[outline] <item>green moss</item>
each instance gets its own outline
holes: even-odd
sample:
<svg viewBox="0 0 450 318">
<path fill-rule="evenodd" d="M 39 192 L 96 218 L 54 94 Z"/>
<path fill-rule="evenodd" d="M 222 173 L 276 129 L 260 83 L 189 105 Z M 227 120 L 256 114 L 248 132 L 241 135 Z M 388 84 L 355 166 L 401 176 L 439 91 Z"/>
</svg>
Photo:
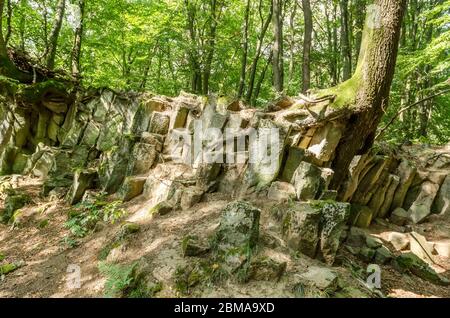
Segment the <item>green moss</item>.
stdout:
<svg viewBox="0 0 450 318">
<path fill-rule="evenodd" d="M 17 92 L 19 88 L 20 84 L 19 82 L 13 79 L 0 75 L 0 94 L 5 96 L 5 95 L 10 97 L 14 96 Z"/>
<path fill-rule="evenodd" d="M 334 87 L 317 91 L 313 94 L 319 98 L 326 96 L 335 96 L 334 101 L 328 106 L 335 109 L 351 108 L 355 105 L 357 92 L 362 82 L 358 70 L 350 79 Z"/>
<path fill-rule="evenodd" d="M 0 275 L 5 275 L 13 271 L 14 271 L 19 268 L 18 267 L 16 264 L 10 263 L 6 263 L 8 264 L 1 265 L 0 268 Z"/>
<path fill-rule="evenodd" d="M 0 261 L 3 261 L 5 259 L 5 255 L 1 253 L 0 254 Z"/>
<path fill-rule="evenodd" d="M 45 220 L 40 221 L 38 225 L 39 228 L 42 229 L 48 226 L 49 222 L 49 220 L 47 219 L 43 219 Z"/>
</svg>

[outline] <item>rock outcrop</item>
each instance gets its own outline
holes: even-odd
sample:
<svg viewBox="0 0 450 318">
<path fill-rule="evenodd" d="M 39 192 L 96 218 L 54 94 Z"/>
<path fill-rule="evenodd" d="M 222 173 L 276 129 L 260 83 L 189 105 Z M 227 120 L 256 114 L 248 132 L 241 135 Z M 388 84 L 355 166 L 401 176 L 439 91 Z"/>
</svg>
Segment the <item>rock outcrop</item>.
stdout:
<svg viewBox="0 0 450 318">
<path fill-rule="evenodd" d="M 75 102 L 62 105 L 45 105 L 39 102 L 25 111 L 11 99 L 2 99 L 0 110 L 0 174 L 27 174 L 43 180 L 43 195 L 48 195 L 51 191 L 66 192 L 65 197 L 70 205 L 80 202 L 88 189 L 96 188 L 126 201 L 139 197 L 146 201 L 141 211 L 143 218 L 150 213 L 164 214 L 174 210 L 190 208 L 202 200 L 206 192 L 224 192 L 234 199 L 256 198 L 292 204 L 283 216 L 284 237 L 291 248 L 312 257 L 319 257 L 329 264 L 334 263 L 343 227 L 348 224 L 367 228 L 376 218 L 389 219 L 400 225 L 422 222 L 432 213 L 448 213 L 450 180 L 449 172 L 450 152 L 446 147 L 438 157 L 426 148 L 403 147 L 400 151 L 386 150 L 371 150 L 354 158 L 346 177 L 337 189 L 328 188 L 333 177 L 332 162 L 342 135 L 342 123 L 337 118 L 304 126 L 304 130 L 294 130 L 276 120 L 276 115 L 247 107 L 242 103 L 223 103 L 213 96 L 203 97 L 183 93 L 174 98 L 144 94 L 120 94 L 104 88 L 87 96 L 79 96 Z M 239 202 L 232 204 L 225 214 L 221 224 L 219 244 L 234 231 L 234 236 L 239 235 L 240 225 L 234 226 L 240 219 L 245 227 L 258 227 L 258 210 Z M 21 207 L 15 201 L 23 202 L 22 198 L 9 197 L 3 215 L 4 220 L 11 217 L 12 210 Z M 253 244 L 255 238 L 242 236 L 237 244 L 241 247 Z M 388 256 L 384 251 L 376 249 L 377 257 L 382 264 Z M 257 235 L 257 229 L 251 229 L 252 235 Z"/>
</svg>

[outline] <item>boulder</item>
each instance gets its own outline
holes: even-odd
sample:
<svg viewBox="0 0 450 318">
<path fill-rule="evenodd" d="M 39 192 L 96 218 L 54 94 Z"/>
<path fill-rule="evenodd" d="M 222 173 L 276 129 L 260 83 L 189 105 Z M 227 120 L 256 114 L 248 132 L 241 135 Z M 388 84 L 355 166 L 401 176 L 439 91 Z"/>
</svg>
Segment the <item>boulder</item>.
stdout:
<svg viewBox="0 0 450 318">
<path fill-rule="evenodd" d="M 321 217 L 321 213 L 320 209 L 314 208 L 308 203 L 295 203 L 289 208 L 284 217 L 283 222 L 283 235 L 289 247 L 296 251 L 298 251 L 312 258 L 316 256 L 317 247 L 319 242 L 319 234 Z"/>
<path fill-rule="evenodd" d="M 369 156 L 367 154 L 360 156 L 355 156 L 350 165 L 349 168 L 348 178 L 343 185 L 342 190 L 338 197 L 341 197 L 341 201 L 345 202 L 349 202 L 354 194 L 360 181 L 364 176 L 364 172 L 366 171 L 366 167 L 371 160 Z"/>
<path fill-rule="evenodd" d="M 156 134 L 148 133 L 149 132 L 144 132 L 141 134 L 140 143 L 152 145 L 154 146 L 157 152 L 161 152 L 163 147 L 163 144 L 164 136 Z"/>
<path fill-rule="evenodd" d="M 292 184 L 285 182 L 279 182 L 277 181 L 272 183 L 269 189 L 268 194 L 268 199 L 271 200 L 279 202 L 287 202 L 295 199 L 296 198 L 296 194 L 294 186 Z"/>
<path fill-rule="evenodd" d="M 285 271 L 287 266 L 287 262 L 281 262 L 269 257 L 259 257 L 259 258 L 251 261 L 248 275 L 248 279 L 253 279 L 259 281 L 274 281 L 276 282 L 280 280 Z"/>
<path fill-rule="evenodd" d="M 393 259 L 393 255 L 387 247 L 383 246 L 382 246 L 377 249 L 376 249 L 374 261 L 375 263 L 380 265 L 384 265 L 388 263 Z"/>
<path fill-rule="evenodd" d="M 435 213 L 443 215 L 444 214 L 450 214 L 450 173 L 445 179 L 441 187 L 432 207 L 432 212 Z"/>
<path fill-rule="evenodd" d="M 334 292 L 338 287 L 338 276 L 333 270 L 323 267 L 311 266 L 313 267 L 308 268 L 308 271 L 298 276 L 300 279 L 307 284 L 315 287 L 323 291 Z"/>
<path fill-rule="evenodd" d="M 320 184 L 321 174 L 321 170 L 316 166 L 306 162 L 301 162 L 297 169 L 296 169 L 292 179 L 292 182 L 295 188 L 298 199 L 303 201 L 314 200 L 319 190 Z"/>
<path fill-rule="evenodd" d="M 396 208 L 392 213 L 389 220 L 390 220 L 391 223 L 401 226 L 403 226 L 409 222 L 408 213 L 407 211 L 402 208 Z"/>
<path fill-rule="evenodd" d="M 417 168 L 413 166 L 411 162 L 405 160 L 402 161 L 397 169 L 396 175 L 398 175 L 400 179 L 399 181 L 399 185 L 395 193 L 390 210 L 394 210 L 403 206 L 407 193 L 414 179 L 417 172 Z"/>
<path fill-rule="evenodd" d="M 186 124 L 188 115 L 190 110 L 189 108 L 182 104 L 177 104 L 172 110 L 169 129 L 171 130 L 174 129 L 180 128 L 184 128 Z"/>
<path fill-rule="evenodd" d="M 427 242 L 426 238 L 423 236 L 415 232 L 408 233 L 409 237 L 410 247 L 411 252 L 419 257 L 423 260 L 431 264 L 433 264 L 434 260 L 432 255 L 434 247 L 432 243 Z"/>
<path fill-rule="evenodd" d="M 305 150 L 297 147 L 290 147 L 288 153 L 286 161 L 285 160 L 283 171 L 281 175 L 281 180 L 287 182 L 291 182 L 295 172 L 300 164 L 304 159 L 305 155 Z"/>
<path fill-rule="evenodd" d="M 320 207 L 321 211 L 320 242 L 320 254 L 326 263 L 330 265 L 334 263 L 337 251 L 339 247 L 341 235 L 350 216 L 350 204 L 338 202 L 319 201 L 315 203 L 315 207 Z"/>
<path fill-rule="evenodd" d="M 103 127 L 99 135 L 97 143 L 97 149 L 103 152 L 109 151 L 121 141 L 124 127 L 123 119 L 119 116 L 111 117 Z"/>
<path fill-rule="evenodd" d="M 67 200 L 70 205 L 73 205 L 81 201 L 83 197 L 86 190 L 92 188 L 98 176 L 97 171 L 93 169 L 89 170 L 76 171 L 74 176 L 73 183 L 67 194 Z"/>
<path fill-rule="evenodd" d="M 368 205 L 379 184 L 383 182 L 386 175 L 386 167 L 390 164 L 390 160 L 387 158 L 379 156 L 376 156 L 373 161 L 373 165 L 364 176 L 361 180 L 357 187 L 352 199 L 352 203 L 356 203 L 362 205 Z"/>
<path fill-rule="evenodd" d="M 199 241 L 198 237 L 194 236 L 188 236 L 183 239 L 182 244 L 181 243 L 183 257 L 195 257 L 202 256 L 208 253 L 210 250 L 209 246 L 208 246 L 203 243 Z"/>
<path fill-rule="evenodd" d="M 127 169 L 127 175 L 136 175 L 147 174 L 157 159 L 158 153 L 155 146 L 150 144 L 144 143 L 136 143 L 133 148 L 129 163 Z"/>
<path fill-rule="evenodd" d="M 230 272 L 233 272 L 249 263 L 252 251 L 256 246 L 259 236 L 259 223 L 261 211 L 245 201 L 236 201 L 228 204 L 223 210 L 219 226 L 215 233 L 213 244 L 213 251 L 215 260 L 223 263 L 225 269 Z"/>
<path fill-rule="evenodd" d="M 264 119 L 260 119 L 258 126 L 258 138 L 250 138 L 249 152 L 250 158 L 248 167 L 245 178 L 249 186 L 255 186 L 259 189 L 269 186 L 278 176 L 280 172 L 284 155 L 283 151 L 286 140 L 286 134 L 282 128 L 278 127 L 275 123 L 270 120 Z M 274 131 L 279 132 L 274 135 Z"/>
<path fill-rule="evenodd" d="M 330 122 L 325 125 L 321 127 L 316 130 L 314 135 L 309 144 L 308 150 L 315 155 L 316 158 L 324 162 L 327 162 L 331 160 L 334 152 L 342 136 L 342 129 L 336 126 L 333 122 Z"/>
<path fill-rule="evenodd" d="M 367 235 L 365 231 L 359 228 L 355 227 L 351 227 L 346 241 L 346 245 L 354 247 L 362 247 L 366 245 L 366 239 Z"/>
<path fill-rule="evenodd" d="M 395 267 L 401 271 L 408 271 L 417 276 L 421 278 L 434 284 L 445 286 L 450 285 L 450 281 L 442 276 L 438 274 L 424 261 L 416 255 L 412 253 L 408 253 L 398 256 L 394 261 Z"/>
<path fill-rule="evenodd" d="M 411 221 L 415 224 L 419 223 L 424 220 L 427 216 L 431 214 L 431 208 L 435 198 L 436 198 L 439 188 L 437 184 L 427 181 L 422 184 L 421 187 L 420 192 L 418 196 L 411 206 L 408 211 L 408 216 Z"/>
<path fill-rule="evenodd" d="M 433 247 L 436 254 L 443 257 L 450 258 L 450 240 L 445 240 L 447 241 L 443 241 L 435 242 Z"/>
<path fill-rule="evenodd" d="M 352 204 L 351 207 L 351 216 L 352 224 L 355 226 L 362 228 L 368 228 L 372 222 L 374 214 L 374 211 L 370 208 L 369 207 L 357 204 Z"/>
<path fill-rule="evenodd" d="M 182 210 L 186 210 L 192 207 L 196 204 L 200 202 L 203 195 L 205 191 L 200 187 L 195 186 L 193 187 L 187 187 L 182 190 L 182 192 L 180 202 L 180 206 Z"/>
<path fill-rule="evenodd" d="M 159 112 L 154 112 L 151 117 L 149 126 L 148 131 L 151 133 L 162 135 L 166 135 L 169 131 L 170 117 Z"/>
<path fill-rule="evenodd" d="M 147 179 L 147 177 L 137 176 L 129 176 L 131 177 L 126 177 L 119 191 L 119 196 L 124 202 L 129 201 L 143 193 L 144 186 Z"/>
<path fill-rule="evenodd" d="M 120 187 L 127 173 L 130 156 L 132 149 L 133 142 L 124 137 L 118 142 L 118 146 L 113 148 L 107 152 L 103 152 L 100 158 L 99 176 L 100 184 L 103 190 L 110 194 L 116 192 Z"/>
<path fill-rule="evenodd" d="M 96 145 L 98 139 L 100 134 L 100 130 L 99 125 L 91 121 L 87 125 L 84 131 L 84 132 L 83 136 L 81 140 L 81 144 L 85 145 L 92 148 Z"/>
<path fill-rule="evenodd" d="M 396 251 L 401 251 L 406 249 L 409 247 L 410 241 L 408 235 L 402 233 L 394 232 L 389 232 L 391 233 L 386 233 L 383 237 L 384 240 L 392 244 L 392 245 Z"/>
</svg>

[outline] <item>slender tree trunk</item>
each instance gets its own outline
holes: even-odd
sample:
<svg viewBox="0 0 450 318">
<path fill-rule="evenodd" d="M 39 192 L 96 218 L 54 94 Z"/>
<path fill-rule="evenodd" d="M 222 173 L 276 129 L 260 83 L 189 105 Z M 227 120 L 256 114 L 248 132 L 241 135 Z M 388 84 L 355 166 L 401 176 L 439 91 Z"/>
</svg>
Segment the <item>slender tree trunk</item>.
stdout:
<svg viewBox="0 0 450 318">
<path fill-rule="evenodd" d="M 255 105 L 260 93 L 261 88 L 263 83 L 268 69 L 270 64 L 272 63 L 273 55 L 273 51 L 271 51 L 267 61 L 263 69 L 256 85 L 253 99 L 252 105 Z"/>
<path fill-rule="evenodd" d="M 334 27 L 331 25 L 333 21 L 331 19 L 329 11 L 328 3 L 325 3 L 325 11 L 327 38 L 327 42 L 330 54 L 329 68 L 331 83 L 334 87 L 337 83 L 336 74 L 336 72 L 335 51 L 334 50 L 333 31 Z"/>
<path fill-rule="evenodd" d="M 258 38 L 258 42 L 256 51 L 255 56 L 252 63 L 249 77 L 249 81 L 245 100 L 249 103 L 251 102 L 254 89 L 258 63 L 262 53 L 263 43 L 264 45 L 264 39 L 271 22 L 273 13 L 273 7 L 271 4 L 270 11 L 265 21 L 262 17 L 262 1 L 260 0 L 259 9 L 260 14 L 261 18 L 261 32 Z"/>
<path fill-rule="evenodd" d="M 248 42 L 249 22 L 250 10 L 251 0 L 247 0 L 246 8 L 244 18 L 243 40 L 242 47 L 243 52 L 242 54 L 241 69 L 240 80 L 238 90 L 238 98 L 241 98 L 244 92 L 245 83 L 246 77 L 247 66 L 248 52 Z"/>
<path fill-rule="evenodd" d="M 85 0 L 78 0 L 78 16 L 79 20 L 75 30 L 74 42 L 71 59 L 72 74 L 75 78 L 79 78 L 81 73 L 81 68 L 80 63 L 81 53 L 83 34 L 84 22 L 84 18 Z"/>
<path fill-rule="evenodd" d="M 273 67 L 273 81 L 274 87 L 277 92 L 283 92 L 283 68 L 284 70 L 283 61 L 283 32 L 282 9 L 282 0 L 272 0 L 273 10 L 273 25 L 274 31 L 273 56 L 272 61 Z"/>
<path fill-rule="evenodd" d="M 333 59 L 334 69 L 335 73 L 333 78 L 334 86 L 335 84 L 336 86 L 339 81 L 339 62 L 338 41 L 338 30 L 335 26 L 333 29 Z M 337 5 L 335 0 L 333 3 L 333 21 L 337 21 Z"/>
<path fill-rule="evenodd" d="M 197 94 L 201 92 L 202 87 L 201 78 L 201 68 L 198 54 L 197 39 L 197 34 L 195 26 L 196 16 L 196 9 L 194 5 L 187 0 L 185 0 L 185 4 L 187 12 L 187 28 L 190 40 L 190 45 L 188 51 L 188 55 L 190 63 L 191 73 L 191 82 L 190 84 L 192 92 Z"/>
<path fill-rule="evenodd" d="M 217 0 L 210 0 L 210 27 L 207 44 L 206 55 L 206 59 L 204 67 L 203 76 L 203 86 L 202 91 L 205 96 L 209 93 L 209 83 L 211 74 L 213 57 L 214 57 L 215 47 L 216 42 L 217 20 Z"/>
<path fill-rule="evenodd" d="M 53 69 L 55 65 L 55 61 L 58 43 L 59 35 L 63 20 L 64 17 L 66 0 L 59 0 L 56 12 L 56 14 L 52 30 L 50 36 L 48 49 L 46 53 L 46 64 L 49 69 Z"/>
<path fill-rule="evenodd" d="M 25 51 L 25 24 L 26 22 L 24 13 L 27 2 L 27 0 L 21 0 L 20 3 L 21 13 L 19 23 L 19 29 L 20 45 L 20 49 L 23 51 Z"/>
<path fill-rule="evenodd" d="M 363 33 L 361 48 L 357 66 L 352 78 L 335 88 L 335 92 L 338 99 L 345 103 L 355 111 L 352 116 L 347 122 L 343 136 L 337 148 L 335 157 L 332 164 L 335 174 L 331 186 L 337 190 L 347 175 L 349 166 L 355 155 L 367 152 L 373 143 L 377 127 L 384 112 L 388 107 L 390 89 L 395 69 L 402 20 L 406 6 L 406 0 L 374 0 L 373 10 L 369 10 Z"/>
<path fill-rule="evenodd" d="M 32 79 L 31 75 L 21 72 L 10 59 L 8 55 L 8 52 L 5 40 L 3 34 L 3 12 L 5 5 L 5 0 L 0 0 L 0 74 L 23 82 L 30 82 Z"/>
<path fill-rule="evenodd" d="M 348 0 L 340 0 L 341 18 L 341 45 L 343 65 L 343 81 L 347 80 L 351 77 L 352 67 L 352 58 L 350 40 L 349 16 L 348 4 Z"/>
<path fill-rule="evenodd" d="M 296 38 L 295 40 L 296 32 L 296 21 L 297 9 L 298 5 L 297 1 L 293 1 L 293 7 L 290 16 L 289 22 L 290 36 L 289 40 L 290 50 L 289 55 L 290 53 L 290 58 L 288 70 L 288 92 L 292 87 L 292 82 L 293 82 L 295 78 L 296 56 Z M 294 88 L 295 90 L 298 88 Z"/>
<path fill-rule="evenodd" d="M 5 45 L 7 46 L 9 42 L 12 32 L 12 24 L 11 26 L 13 11 L 11 0 L 7 0 L 7 17 L 6 26 Z"/>
<path fill-rule="evenodd" d="M 310 2 L 310 0 L 302 0 L 303 9 L 304 15 L 304 19 L 305 29 L 303 45 L 303 55 L 302 78 L 302 92 L 305 93 L 310 89 L 311 83 L 310 57 L 311 53 L 312 39 L 313 26 L 312 13 Z"/>
</svg>

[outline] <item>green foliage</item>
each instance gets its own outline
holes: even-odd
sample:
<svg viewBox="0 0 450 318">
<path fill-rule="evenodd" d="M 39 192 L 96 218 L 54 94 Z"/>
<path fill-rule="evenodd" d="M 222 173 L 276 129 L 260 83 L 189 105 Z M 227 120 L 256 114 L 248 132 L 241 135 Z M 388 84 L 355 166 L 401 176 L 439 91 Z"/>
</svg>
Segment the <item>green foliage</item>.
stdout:
<svg viewBox="0 0 450 318">
<path fill-rule="evenodd" d="M 209 91 L 221 95 L 236 96 L 239 86 L 243 61 L 245 61 L 244 96 L 249 91 L 251 66 L 255 62 L 255 81 L 250 102 L 257 106 L 263 106 L 280 94 L 273 90 L 271 56 L 274 34 L 270 24 L 264 37 L 262 33 L 264 22 L 269 16 L 271 0 L 250 1 L 247 46 L 243 28 L 247 1 L 219 0 L 213 17 L 210 1 L 194 0 L 97 0 L 86 1 L 81 58 L 82 84 L 87 87 L 109 87 L 116 90 L 148 91 L 169 95 L 178 95 L 181 90 L 199 93 L 203 90 L 193 88 L 195 71 L 203 78 L 212 51 Z M 400 109 L 449 87 L 450 67 L 450 0 L 421 0 L 410 2 L 404 20 L 396 73 L 392 87 L 390 101 L 383 123 L 387 124 Z M 319 90 L 330 87 L 335 87 L 323 93 L 338 93 L 334 107 L 351 107 L 354 90 L 360 82 L 359 78 L 345 82 L 343 78 L 342 19 L 339 1 L 311 1 L 314 20 L 313 26 L 314 32 L 310 64 L 312 89 Z M 386 130 L 385 139 L 395 145 L 404 141 L 438 143 L 447 143 L 450 137 L 450 94 L 446 93 L 407 110 Z M 38 63 L 44 63 L 58 0 L 15 0 L 13 4 L 10 45 L 24 51 Z M 283 27 L 284 93 L 293 96 L 298 95 L 302 82 L 304 19 L 300 1 L 285 1 L 283 8 Z M 75 30 L 80 18 L 77 12 L 76 1 L 66 1 L 66 12 L 58 42 L 56 68 L 70 72 Z M 349 1 L 351 57 L 353 72 L 358 59 L 367 1 Z M 20 85 L 0 77 L 0 95 L 13 95 L 20 89 Z M 33 99 L 38 87 L 19 92 Z M 215 37 L 210 34 L 213 20 L 217 25 Z M 193 36 L 189 29 L 189 22 L 193 23 Z M 261 50 L 258 56 L 259 39 L 261 41 Z M 6 18 L 3 33 L 7 33 Z M 244 47 L 248 49 L 245 56 Z"/>
<path fill-rule="evenodd" d="M 106 276 L 105 289 L 105 296 L 112 298 L 120 297 L 133 285 L 134 281 L 133 273 L 136 266 L 136 262 L 130 265 L 121 265 L 111 264 L 104 262 L 100 262 L 98 266 L 99 270 L 102 275 Z"/>
<path fill-rule="evenodd" d="M 82 238 L 86 236 L 90 231 L 94 229 L 96 224 L 100 221 L 107 222 L 113 224 L 127 213 L 127 212 L 119 207 L 122 203 L 121 201 L 108 202 L 104 201 L 104 195 L 100 195 L 91 201 L 85 201 L 78 204 L 69 213 L 69 218 L 65 225 L 65 227 L 69 229 L 71 233 L 74 237 Z"/>
<path fill-rule="evenodd" d="M 157 293 L 162 290 L 162 284 L 158 282 L 150 284 L 146 283 L 145 277 L 142 277 L 137 274 L 138 262 L 135 262 L 129 265 L 112 264 L 104 262 L 100 262 L 98 266 L 100 273 L 106 277 L 105 288 L 105 296 L 109 298 L 147 298 L 152 297 Z"/>
</svg>

